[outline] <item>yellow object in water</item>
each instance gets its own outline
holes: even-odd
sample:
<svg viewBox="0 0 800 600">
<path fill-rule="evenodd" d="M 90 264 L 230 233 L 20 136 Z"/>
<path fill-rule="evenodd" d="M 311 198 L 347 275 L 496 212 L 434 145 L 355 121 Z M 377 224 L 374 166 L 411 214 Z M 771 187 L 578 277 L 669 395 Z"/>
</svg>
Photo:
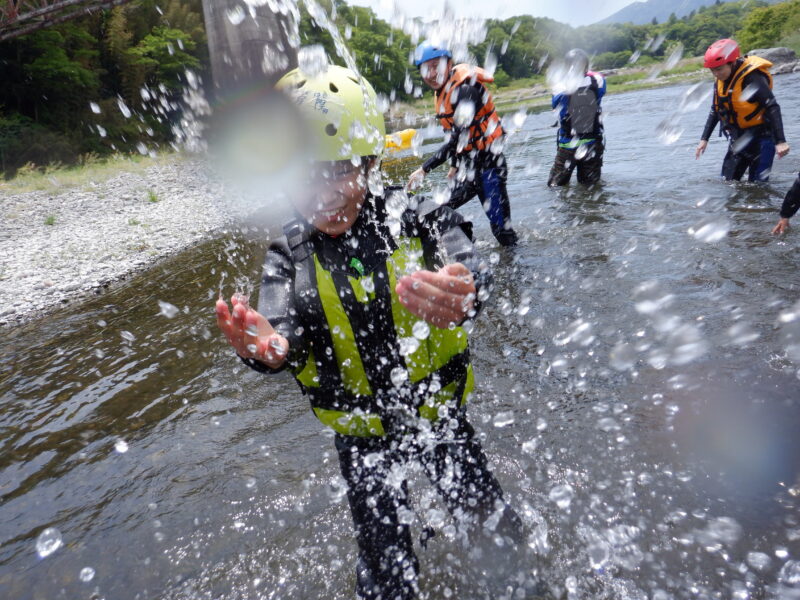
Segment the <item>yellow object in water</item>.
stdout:
<svg viewBox="0 0 800 600">
<path fill-rule="evenodd" d="M 386 149 L 398 151 L 410 148 L 413 138 L 416 133 L 416 129 L 408 129 L 385 135 L 385 147 Z"/>
</svg>

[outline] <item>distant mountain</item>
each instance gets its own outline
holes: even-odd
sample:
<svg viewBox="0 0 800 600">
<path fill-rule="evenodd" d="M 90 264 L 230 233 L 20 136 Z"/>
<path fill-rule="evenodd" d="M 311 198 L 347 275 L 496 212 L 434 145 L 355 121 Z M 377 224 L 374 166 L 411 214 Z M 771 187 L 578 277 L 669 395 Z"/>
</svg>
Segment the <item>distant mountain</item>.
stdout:
<svg viewBox="0 0 800 600">
<path fill-rule="evenodd" d="M 709 6 L 715 4 L 717 0 L 648 0 L 634 2 L 616 12 L 598 23 L 621 23 L 628 22 L 638 25 L 650 23 L 654 16 L 660 24 L 669 19 L 671 14 L 675 13 L 676 17 L 680 18 L 703 6 Z M 764 0 L 771 5 L 782 0 Z"/>
</svg>

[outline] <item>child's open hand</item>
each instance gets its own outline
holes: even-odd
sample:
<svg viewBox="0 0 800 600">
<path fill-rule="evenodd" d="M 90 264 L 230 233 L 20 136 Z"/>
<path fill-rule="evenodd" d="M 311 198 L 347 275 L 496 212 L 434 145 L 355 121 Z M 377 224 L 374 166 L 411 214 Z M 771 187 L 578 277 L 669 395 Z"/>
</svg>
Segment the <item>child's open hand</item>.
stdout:
<svg viewBox="0 0 800 600">
<path fill-rule="evenodd" d="M 288 340 L 276 332 L 265 317 L 247 305 L 245 301 L 235 294 L 231 299 L 234 310 L 230 311 L 227 303 L 222 297 L 216 302 L 217 324 L 229 342 L 241 357 L 255 359 L 274 369 L 279 367 L 285 362 L 289 347 Z"/>
<path fill-rule="evenodd" d="M 396 291 L 401 302 L 408 310 L 436 327 L 444 329 L 453 324 L 459 325 L 474 308 L 476 289 L 472 273 L 461 263 L 447 264 L 436 272 L 422 270 L 401 278 L 396 285 Z"/>
</svg>

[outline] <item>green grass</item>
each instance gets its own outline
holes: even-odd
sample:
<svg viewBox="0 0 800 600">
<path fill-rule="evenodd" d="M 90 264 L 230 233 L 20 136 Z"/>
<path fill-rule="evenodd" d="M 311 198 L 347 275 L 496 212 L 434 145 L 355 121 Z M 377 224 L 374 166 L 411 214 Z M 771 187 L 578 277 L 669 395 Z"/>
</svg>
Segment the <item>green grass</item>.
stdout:
<svg viewBox="0 0 800 600">
<path fill-rule="evenodd" d="M 67 188 L 86 188 L 94 184 L 101 183 L 122 172 L 141 172 L 149 167 L 174 162 L 179 158 L 179 154 L 161 153 L 155 158 L 138 154 L 128 155 L 117 154 L 107 157 L 99 157 L 95 155 L 85 155 L 79 165 L 67 167 L 60 165 L 41 167 L 26 165 L 20 169 L 15 177 L 7 181 L 0 181 L 0 196 L 37 191 L 57 192 Z"/>
<path fill-rule="evenodd" d="M 56 219 L 54 215 L 49 215 L 45 218 L 44 223 L 45 225 L 49 225 L 50 226 L 55 225 Z"/>
<path fill-rule="evenodd" d="M 155 203 L 159 202 L 160 199 L 157 194 L 154 190 L 150 189 L 147 193 L 147 197 L 149 202 L 151 203 Z"/>
</svg>

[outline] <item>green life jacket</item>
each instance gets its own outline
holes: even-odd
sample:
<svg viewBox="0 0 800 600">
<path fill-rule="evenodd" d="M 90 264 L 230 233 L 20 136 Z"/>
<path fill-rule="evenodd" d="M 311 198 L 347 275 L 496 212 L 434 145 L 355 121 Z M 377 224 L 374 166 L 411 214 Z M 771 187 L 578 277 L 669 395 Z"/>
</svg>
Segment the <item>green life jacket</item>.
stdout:
<svg viewBox="0 0 800 600">
<path fill-rule="evenodd" d="M 465 403 L 474 386 L 473 371 L 469 361 L 467 333 L 463 328 L 443 329 L 428 325 L 429 335 L 424 336 L 426 325 L 401 304 L 395 291 L 397 280 L 404 275 L 425 267 L 420 237 L 389 237 L 391 255 L 373 271 L 355 276 L 350 272 L 325 268 L 316 254 L 304 225 L 297 221 L 284 228 L 295 266 L 295 297 L 299 313 L 312 317 L 313 325 L 306 325 L 302 335 L 310 342 L 306 361 L 294 369 L 294 375 L 304 393 L 308 394 L 314 412 L 321 422 L 340 434 L 364 437 L 385 435 L 396 408 L 401 404 L 406 414 L 415 412 L 423 418 L 432 421 Z M 364 267 L 356 260 L 358 271 Z"/>
</svg>

